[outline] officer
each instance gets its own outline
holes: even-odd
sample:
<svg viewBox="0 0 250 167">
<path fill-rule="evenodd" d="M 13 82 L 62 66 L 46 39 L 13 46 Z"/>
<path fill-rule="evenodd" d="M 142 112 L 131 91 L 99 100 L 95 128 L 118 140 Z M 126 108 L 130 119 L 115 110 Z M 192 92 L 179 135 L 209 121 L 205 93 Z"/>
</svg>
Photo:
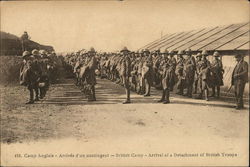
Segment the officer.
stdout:
<svg viewBox="0 0 250 167">
<path fill-rule="evenodd" d="M 206 50 L 203 50 L 202 53 L 202 58 L 200 66 L 199 78 L 199 82 L 201 91 L 199 97 L 197 98 L 202 99 L 203 95 L 204 92 L 205 100 L 207 101 L 209 100 L 208 96 L 209 92 L 209 88 L 211 84 L 210 78 L 211 80 L 210 71 L 210 63 L 207 59 L 208 54 Z"/>
<path fill-rule="evenodd" d="M 124 88 L 125 86 L 126 96 L 126 101 L 122 103 L 125 104 L 131 103 L 130 98 L 130 92 L 129 77 L 131 77 L 131 61 L 129 57 L 129 53 L 130 51 L 126 48 L 128 47 L 125 47 L 120 51 L 122 56 L 121 65 L 121 72 Z"/>
<path fill-rule="evenodd" d="M 201 60 L 202 56 L 201 53 L 197 53 L 196 58 L 196 66 L 194 84 L 194 94 L 197 94 L 198 85 L 199 77 L 200 70 L 201 64 Z"/>
<path fill-rule="evenodd" d="M 234 69 L 232 74 L 231 85 L 234 85 L 235 93 L 236 105 L 236 109 L 243 109 L 244 107 L 243 100 L 243 96 L 245 85 L 248 81 L 248 64 L 244 59 L 243 55 L 242 55 L 239 53 L 238 52 L 235 56 L 237 63 Z"/>
<path fill-rule="evenodd" d="M 212 83 L 212 95 L 210 96 L 215 97 L 215 91 L 217 88 L 217 98 L 221 97 L 220 96 L 220 86 L 223 86 L 224 85 L 223 80 L 223 75 L 224 71 L 222 62 L 219 58 L 220 56 L 219 52 L 215 51 L 213 55 L 214 59 L 211 64 L 211 71 L 212 77 L 211 75 Z"/>
<path fill-rule="evenodd" d="M 145 84 L 145 92 L 144 97 L 149 96 L 150 96 L 150 92 L 151 88 L 152 85 L 154 80 L 153 65 L 152 55 L 151 55 L 149 50 L 147 49 L 145 49 L 143 53 L 145 57 L 145 62 L 143 63 L 142 72 L 142 77 Z"/>
<path fill-rule="evenodd" d="M 191 98 L 192 98 L 192 94 L 194 79 L 196 65 L 194 57 L 193 58 L 191 49 L 187 49 L 185 53 L 186 53 L 186 58 L 184 62 L 184 70 L 185 82 L 187 90 L 187 93 L 185 95 Z"/>
<path fill-rule="evenodd" d="M 183 95 L 184 83 L 185 80 L 184 75 L 184 57 L 183 59 L 184 52 L 183 50 L 179 50 L 177 54 L 177 58 L 176 73 L 178 79 L 177 86 L 177 94 L 182 95 Z"/>
</svg>

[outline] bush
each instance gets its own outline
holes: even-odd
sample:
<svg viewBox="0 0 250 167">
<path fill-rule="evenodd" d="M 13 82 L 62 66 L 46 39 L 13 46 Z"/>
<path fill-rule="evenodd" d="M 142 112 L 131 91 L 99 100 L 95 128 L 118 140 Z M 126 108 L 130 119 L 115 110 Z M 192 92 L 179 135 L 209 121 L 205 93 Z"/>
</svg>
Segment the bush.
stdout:
<svg viewBox="0 0 250 167">
<path fill-rule="evenodd" d="M 0 83 L 19 83 L 19 72 L 22 62 L 22 58 L 18 56 L 0 56 Z"/>
</svg>

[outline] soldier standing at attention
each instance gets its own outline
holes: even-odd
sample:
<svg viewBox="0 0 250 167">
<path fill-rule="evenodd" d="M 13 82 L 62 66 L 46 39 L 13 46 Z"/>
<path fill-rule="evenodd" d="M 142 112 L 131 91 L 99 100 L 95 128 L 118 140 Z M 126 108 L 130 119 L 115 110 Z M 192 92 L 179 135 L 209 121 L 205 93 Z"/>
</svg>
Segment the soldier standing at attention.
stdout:
<svg viewBox="0 0 250 167">
<path fill-rule="evenodd" d="M 179 50 L 177 54 L 177 58 L 176 73 L 178 79 L 177 86 L 177 94 L 182 95 L 183 95 L 184 83 L 184 74 L 183 70 L 184 66 L 184 60 L 183 56 L 184 52 L 183 50 Z"/>
<path fill-rule="evenodd" d="M 187 89 L 187 93 L 184 95 L 189 97 L 192 98 L 192 94 L 194 79 L 196 65 L 194 57 L 193 58 L 191 49 L 187 49 L 189 50 L 186 50 L 186 54 L 187 56 L 185 60 L 184 65 L 185 81 Z"/>
<path fill-rule="evenodd" d="M 219 58 L 220 56 L 218 52 L 216 50 L 213 55 L 214 57 L 214 59 L 211 64 L 211 71 L 212 77 L 211 75 L 212 81 L 212 93 L 211 97 L 215 97 L 215 89 L 217 89 L 217 98 L 221 97 L 220 96 L 220 86 L 223 86 L 224 85 L 223 80 L 223 73 L 224 73 L 222 61 Z"/>
<path fill-rule="evenodd" d="M 170 51 L 169 54 L 169 56 L 168 63 L 172 71 L 173 69 L 174 73 L 176 69 L 176 63 L 177 63 L 175 58 L 174 55 L 174 51 Z M 171 78 L 170 91 L 173 91 L 173 88 L 176 83 L 177 79 L 175 72 L 172 79 Z"/>
<path fill-rule="evenodd" d="M 90 84 L 91 93 L 91 97 L 87 100 L 90 101 L 96 101 L 95 89 L 96 81 L 95 71 L 97 68 L 97 63 L 96 56 L 95 58 L 96 53 L 93 47 L 91 47 L 91 48 L 88 52 L 88 57 L 86 61 L 87 65 L 87 69 L 88 69 L 86 72 L 86 82 L 89 86 Z"/>
<path fill-rule="evenodd" d="M 198 53 L 196 56 L 196 66 L 195 75 L 195 79 L 194 83 L 195 81 L 194 86 L 194 94 L 197 94 L 197 90 L 198 86 L 199 76 L 201 64 L 201 57 L 202 57 L 201 53 Z"/>
<path fill-rule="evenodd" d="M 175 83 L 175 65 L 172 63 L 171 63 L 170 59 L 168 59 L 166 54 L 165 54 L 161 62 L 161 69 L 162 87 L 162 98 L 157 102 L 163 102 L 163 104 L 167 104 L 170 103 L 169 96 L 170 96 L 170 92 L 173 87 Z"/>
<path fill-rule="evenodd" d="M 208 96 L 209 92 L 209 88 L 211 84 L 209 83 L 211 83 L 210 78 L 211 78 L 210 73 L 210 63 L 207 59 L 208 54 L 206 50 L 205 50 L 203 51 L 202 52 L 202 58 L 200 66 L 199 81 L 200 86 L 201 90 L 200 94 L 198 98 L 201 99 L 202 99 L 203 94 L 204 92 L 205 100 L 207 101 L 209 100 Z"/>
<path fill-rule="evenodd" d="M 129 57 L 129 53 L 130 51 L 125 47 L 120 51 L 122 55 L 121 66 L 121 73 L 123 80 L 123 84 L 125 88 L 126 94 L 126 101 L 122 103 L 125 104 L 131 103 L 130 98 L 130 92 L 129 77 L 131 77 L 131 61 Z"/>
<path fill-rule="evenodd" d="M 248 64 L 244 59 L 243 55 L 242 55 L 238 53 L 235 56 L 237 63 L 234 69 L 232 74 L 231 85 L 234 85 L 235 93 L 236 104 L 236 108 L 237 110 L 245 108 L 244 107 L 243 100 L 243 96 L 245 85 L 248 81 Z"/>
<path fill-rule="evenodd" d="M 144 97 L 149 96 L 150 96 L 150 92 L 151 88 L 152 85 L 154 80 L 153 71 L 153 64 L 152 55 L 151 55 L 149 50 L 147 49 L 145 49 L 143 53 L 145 56 L 145 61 L 142 68 L 142 77 L 145 83 L 145 92 Z"/>
</svg>

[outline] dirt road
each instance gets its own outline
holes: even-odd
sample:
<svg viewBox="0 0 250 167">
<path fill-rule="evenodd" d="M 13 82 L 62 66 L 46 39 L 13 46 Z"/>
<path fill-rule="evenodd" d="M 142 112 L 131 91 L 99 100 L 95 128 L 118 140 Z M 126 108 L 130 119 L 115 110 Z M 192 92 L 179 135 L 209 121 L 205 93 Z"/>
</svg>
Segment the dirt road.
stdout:
<svg viewBox="0 0 250 167">
<path fill-rule="evenodd" d="M 53 85 L 50 89 L 45 99 L 35 104 L 29 105 L 24 104 L 28 97 L 28 92 L 23 87 L 17 86 L 1 86 L 1 129 L 2 153 L 5 153 L 4 158 L 11 157 L 15 154 L 17 150 L 32 150 L 29 152 L 34 152 L 49 153 L 45 151 L 52 150 L 59 153 L 99 152 L 118 153 L 149 153 L 172 152 L 227 152 L 233 152 L 245 156 L 247 149 L 245 144 L 248 140 L 248 120 L 249 116 L 248 109 L 237 111 L 234 108 L 234 103 L 218 100 L 208 101 L 186 98 L 175 95 L 171 95 L 171 104 L 158 104 L 157 101 L 160 97 L 160 91 L 153 89 L 151 97 L 143 97 L 134 93 L 131 94 L 132 104 L 125 105 L 121 104 L 125 98 L 124 90 L 121 86 L 106 80 L 98 79 L 96 89 L 97 102 L 87 102 L 85 98 L 77 87 L 74 85 L 72 80 L 66 80 L 62 83 Z M 117 158 L 117 164 L 123 164 L 127 160 Z M 161 165 L 163 164 L 152 159 L 149 163 Z M 94 159 L 84 162 L 91 165 L 94 161 Z M 103 160 L 103 164 L 110 165 L 110 162 Z M 31 159 L 26 159 L 23 163 L 30 163 Z M 189 158 L 186 163 L 193 162 Z M 73 160 L 68 159 L 69 165 Z M 227 161 L 234 162 L 234 158 Z M 215 161 L 211 158 L 210 164 Z M 174 163 L 174 160 L 167 161 Z M 58 160 L 59 164 L 63 161 Z"/>
</svg>

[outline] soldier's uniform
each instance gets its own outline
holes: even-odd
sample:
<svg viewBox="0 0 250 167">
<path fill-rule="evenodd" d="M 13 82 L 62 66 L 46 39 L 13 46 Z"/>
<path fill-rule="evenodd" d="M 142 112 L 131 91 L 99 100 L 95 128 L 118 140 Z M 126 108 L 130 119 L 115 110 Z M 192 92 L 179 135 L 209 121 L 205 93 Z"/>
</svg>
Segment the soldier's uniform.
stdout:
<svg viewBox="0 0 250 167">
<path fill-rule="evenodd" d="M 41 56 L 39 55 L 39 51 L 35 49 L 32 52 L 32 56 L 34 57 L 32 65 L 32 69 L 33 73 L 37 76 L 34 78 L 37 78 L 36 81 L 33 82 L 36 82 L 34 89 L 35 91 L 35 101 L 39 101 L 39 94 L 40 96 L 39 87 L 39 83 L 41 79 L 42 75 L 42 71 Z"/>
<path fill-rule="evenodd" d="M 121 50 L 121 52 L 123 55 L 121 62 L 121 73 L 123 80 L 123 84 L 125 88 L 126 94 L 126 101 L 122 104 L 126 104 L 131 102 L 130 99 L 130 90 L 129 77 L 131 77 L 131 61 L 129 57 L 129 51 L 125 46 L 124 49 Z"/>
<path fill-rule="evenodd" d="M 162 58 L 161 57 L 160 50 L 156 50 L 154 54 L 153 61 L 153 67 L 154 77 L 155 87 L 157 88 L 161 87 L 161 77 L 159 69 Z M 167 55 L 166 51 L 165 52 Z"/>
<path fill-rule="evenodd" d="M 39 51 L 41 55 L 40 64 L 42 72 L 39 83 L 40 97 L 40 99 L 43 99 L 45 97 L 46 93 L 49 88 L 50 80 L 49 82 L 48 69 L 48 60 L 47 55 L 45 50 L 41 50 Z"/>
<path fill-rule="evenodd" d="M 170 92 L 173 87 L 175 83 L 175 64 L 171 61 L 174 61 L 167 58 L 167 54 L 165 54 L 165 55 L 161 62 L 160 67 L 162 82 L 162 96 L 160 100 L 157 102 L 163 102 L 165 104 L 170 103 L 169 96 L 170 96 Z"/>
<path fill-rule="evenodd" d="M 177 64 L 176 60 L 174 56 L 174 51 L 170 51 L 169 54 L 169 56 L 168 63 L 171 69 L 175 72 L 176 68 L 176 64 Z M 173 77 L 174 77 L 172 80 L 170 86 L 171 84 L 170 88 L 170 91 L 173 91 L 173 88 L 177 81 L 177 77 L 175 73 L 174 73 Z"/>
<path fill-rule="evenodd" d="M 201 61 L 201 57 L 202 57 L 201 53 L 198 53 L 196 56 L 196 68 L 195 72 L 194 87 L 194 94 L 198 93 L 197 92 L 198 87 L 199 75 L 202 62 Z"/>
<path fill-rule="evenodd" d="M 30 93 L 30 97 L 29 101 L 25 104 L 33 104 L 34 102 L 39 100 L 38 93 L 38 84 L 41 71 L 38 67 L 36 62 L 34 61 L 34 57 L 32 57 L 28 51 L 24 51 L 23 54 L 23 58 L 24 60 L 22 65 L 20 69 L 20 84 L 26 86 L 27 86 L 28 89 Z M 34 100 L 34 92 L 35 90 L 36 97 Z M 36 55 L 38 53 L 37 49 L 36 51 Z M 33 52 L 34 54 L 34 51 Z"/>
<path fill-rule="evenodd" d="M 221 96 L 220 95 L 220 86 L 223 86 L 224 85 L 223 80 L 223 74 L 224 72 L 222 62 L 219 58 L 219 56 L 220 56 L 218 52 L 217 51 L 212 55 L 216 58 L 212 61 L 211 66 L 211 71 L 212 77 L 211 75 L 212 83 L 212 97 L 216 96 L 215 95 L 215 87 L 217 90 L 217 97 Z"/>
<path fill-rule="evenodd" d="M 185 80 L 184 75 L 184 58 L 182 56 L 184 53 L 184 51 L 180 50 L 179 52 L 178 50 L 177 56 L 178 56 L 177 58 L 176 73 L 178 79 L 177 86 L 177 94 L 182 95 L 183 95 L 184 83 L 185 82 L 184 78 Z"/>
<path fill-rule="evenodd" d="M 191 97 L 192 97 L 192 93 L 194 80 L 195 71 L 196 65 L 194 57 L 191 55 L 191 51 L 190 49 L 186 51 L 187 57 L 185 61 L 184 62 L 184 70 L 185 82 L 187 90 L 186 96 Z"/>
<path fill-rule="evenodd" d="M 236 109 L 240 109 L 244 108 L 243 100 L 243 96 L 245 85 L 248 81 L 248 63 L 245 61 L 244 60 L 242 55 L 237 54 L 235 57 L 237 61 L 237 63 L 233 71 L 232 75 L 231 84 L 234 85 L 235 93 L 236 105 Z"/>
<path fill-rule="evenodd" d="M 91 48 L 89 52 L 87 53 L 91 56 L 90 57 L 87 61 L 87 68 L 88 70 L 86 72 L 86 82 L 90 87 L 91 91 L 91 95 L 89 99 L 87 100 L 90 101 L 96 101 L 95 88 L 96 80 L 95 71 L 97 68 L 97 61 L 95 57 L 95 53 L 96 53 L 94 49 L 95 48 Z"/>
<path fill-rule="evenodd" d="M 198 98 L 202 99 L 203 94 L 204 92 L 205 100 L 209 101 L 207 100 L 209 100 L 208 96 L 209 92 L 209 87 L 211 87 L 211 82 L 210 78 L 211 80 L 210 71 L 210 63 L 206 58 L 208 55 L 207 51 L 204 50 L 202 53 L 202 58 L 200 66 L 199 81 L 201 91 L 199 96 Z"/>
<path fill-rule="evenodd" d="M 143 62 L 142 73 L 142 77 L 145 84 L 145 92 L 144 96 L 150 96 L 151 85 L 152 87 L 154 79 L 154 78 L 153 74 L 154 76 L 153 69 L 153 63 L 152 58 L 150 54 L 149 50 L 145 49 L 143 54 L 146 54 L 144 55 L 149 57 L 146 57 L 144 63 Z"/>
</svg>

